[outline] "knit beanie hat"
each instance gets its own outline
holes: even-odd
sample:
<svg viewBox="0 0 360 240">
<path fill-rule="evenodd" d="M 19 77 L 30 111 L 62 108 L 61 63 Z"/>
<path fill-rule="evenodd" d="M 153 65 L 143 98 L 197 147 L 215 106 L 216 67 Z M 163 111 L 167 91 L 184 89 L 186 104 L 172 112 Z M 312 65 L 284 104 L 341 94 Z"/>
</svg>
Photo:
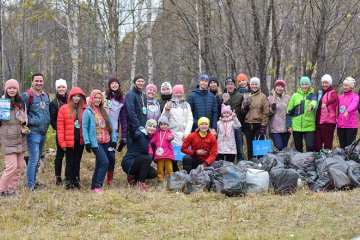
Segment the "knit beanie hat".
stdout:
<svg viewBox="0 0 360 240">
<path fill-rule="evenodd" d="M 165 115 L 161 115 L 159 119 L 158 120 L 158 124 L 160 125 L 161 124 L 165 124 L 169 125 L 169 123 L 168 119 Z"/>
<path fill-rule="evenodd" d="M 19 89 L 19 85 L 18 81 L 14 79 L 9 79 L 11 80 L 7 80 L 5 83 L 4 89 L 5 91 L 9 88 L 13 87 L 17 89 L 18 91 Z"/>
<path fill-rule="evenodd" d="M 309 77 L 305 76 L 304 76 L 302 77 L 301 77 L 300 81 L 300 85 L 303 85 L 301 84 L 306 83 L 310 86 L 311 85 Z"/>
<path fill-rule="evenodd" d="M 120 86 L 120 82 L 118 78 L 114 76 L 113 76 L 109 78 L 108 83 L 108 87 L 110 87 L 110 86 L 113 82 L 117 82 Z"/>
<path fill-rule="evenodd" d="M 209 85 L 212 81 L 216 82 L 217 86 L 219 86 L 219 81 L 218 77 L 214 76 L 209 76 Z"/>
<path fill-rule="evenodd" d="M 274 88 L 275 88 L 279 85 L 282 85 L 285 89 L 286 85 L 286 84 L 284 80 L 283 79 L 280 79 L 276 80 L 274 84 Z"/>
<path fill-rule="evenodd" d="M 245 80 L 247 82 L 249 82 L 249 80 L 247 76 L 245 75 L 247 74 L 241 73 L 237 75 L 236 80 L 239 85 L 239 82 Z"/>
<path fill-rule="evenodd" d="M 229 83 L 234 83 L 235 85 L 235 81 L 233 77 L 227 77 L 225 81 L 225 85 L 227 85 Z"/>
<path fill-rule="evenodd" d="M 97 89 L 96 89 L 92 91 L 91 91 L 89 99 L 89 104 L 92 106 L 94 106 L 94 99 L 97 94 L 100 94 L 102 98 L 102 102 L 103 100 L 103 95 L 101 91 Z"/>
<path fill-rule="evenodd" d="M 133 80 L 134 85 L 135 83 L 138 79 L 144 79 L 144 76 L 140 74 L 139 74 L 135 75 L 135 76 Z"/>
<path fill-rule="evenodd" d="M 260 85 L 260 79 L 256 77 L 254 77 L 250 79 L 250 84 L 254 83 L 258 85 L 259 87 Z"/>
<path fill-rule="evenodd" d="M 184 94 L 184 89 L 183 85 L 175 85 L 173 88 L 173 93 L 179 93 Z"/>
<path fill-rule="evenodd" d="M 168 82 L 163 82 L 161 85 L 161 94 L 163 94 L 162 88 L 163 89 L 164 88 L 168 88 L 170 90 L 170 94 L 173 92 L 171 84 Z"/>
<path fill-rule="evenodd" d="M 332 85 L 332 80 L 333 82 L 332 77 L 328 74 L 326 74 L 322 76 L 321 81 L 322 82 L 326 81 L 327 82 L 331 85 Z"/>
<path fill-rule="evenodd" d="M 209 79 L 208 75 L 204 74 L 201 74 L 198 78 L 198 82 L 202 80 L 209 81 Z"/>
<path fill-rule="evenodd" d="M 351 77 L 347 77 L 343 82 L 343 84 L 345 84 L 351 86 L 353 89 L 356 83 L 355 79 Z"/>
<path fill-rule="evenodd" d="M 222 104 L 221 109 L 221 114 L 226 113 L 224 112 L 232 113 L 231 106 L 229 105 Z"/>
<path fill-rule="evenodd" d="M 67 89 L 67 85 L 66 80 L 59 78 L 61 79 L 56 80 L 55 85 L 56 90 L 59 86 L 65 86 Z"/>
<path fill-rule="evenodd" d="M 153 84 L 148 84 L 146 87 L 146 92 L 149 92 L 147 91 L 152 90 L 156 93 L 157 91 L 157 87 Z"/>
<path fill-rule="evenodd" d="M 152 126 L 157 126 L 157 121 L 153 119 L 149 119 L 149 121 L 148 119 L 145 125 L 145 127 Z"/>
<path fill-rule="evenodd" d="M 198 126 L 199 126 L 203 123 L 208 123 L 209 126 L 210 124 L 210 120 L 206 117 L 202 117 L 198 119 Z"/>
</svg>

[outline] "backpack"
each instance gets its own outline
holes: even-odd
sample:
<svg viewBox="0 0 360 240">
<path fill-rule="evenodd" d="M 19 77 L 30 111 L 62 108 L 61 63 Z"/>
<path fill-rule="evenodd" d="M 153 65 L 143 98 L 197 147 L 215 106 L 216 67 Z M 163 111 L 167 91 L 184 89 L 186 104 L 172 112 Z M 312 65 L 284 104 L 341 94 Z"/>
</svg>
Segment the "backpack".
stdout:
<svg viewBox="0 0 360 240">
<path fill-rule="evenodd" d="M 29 106 L 32 105 L 34 98 L 34 92 L 30 89 L 29 89 L 24 92 L 27 92 L 29 94 L 28 103 Z M 49 94 L 46 90 L 42 90 L 45 92 L 49 99 L 50 101 L 50 97 Z"/>
</svg>

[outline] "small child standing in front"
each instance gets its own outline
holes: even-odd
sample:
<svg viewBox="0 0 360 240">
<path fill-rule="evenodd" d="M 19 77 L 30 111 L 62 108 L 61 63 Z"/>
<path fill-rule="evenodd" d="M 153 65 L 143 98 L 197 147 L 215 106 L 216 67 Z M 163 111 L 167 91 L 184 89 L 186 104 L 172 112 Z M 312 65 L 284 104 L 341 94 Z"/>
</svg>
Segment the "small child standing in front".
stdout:
<svg viewBox="0 0 360 240">
<path fill-rule="evenodd" d="M 232 112 L 231 107 L 227 105 L 222 104 L 221 111 L 222 116 L 217 123 L 218 139 L 217 137 L 218 149 L 218 160 L 225 160 L 230 162 L 234 162 L 237 152 L 235 137 L 235 129 L 240 128 L 241 124 L 237 117 L 235 112 Z"/>
<path fill-rule="evenodd" d="M 166 175 L 170 176 L 173 172 L 174 153 L 171 142 L 174 138 L 174 136 L 169 128 L 169 124 L 167 116 L 162 115 L 158 120 L 159 128 L 151 139 L 149 147 L 149 154 L 154 154 L 154 160 L 157 164 L 157 173 L 158 187 L 162 187 L 164 178 L 164 167 L 166 172 Z"/>
</svg>

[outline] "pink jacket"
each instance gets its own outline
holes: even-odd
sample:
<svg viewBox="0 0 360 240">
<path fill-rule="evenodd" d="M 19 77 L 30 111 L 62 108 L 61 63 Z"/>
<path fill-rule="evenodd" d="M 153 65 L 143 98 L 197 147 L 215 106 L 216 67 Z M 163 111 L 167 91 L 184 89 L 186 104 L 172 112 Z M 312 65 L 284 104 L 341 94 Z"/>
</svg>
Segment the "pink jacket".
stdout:
<svg viewBox="0 0 360 240">
<path fill-rule="evenodd" d="M 322 96 L 321 100 L 321 104 L 326 104 L 326 108 L 321 108 L 320 104 L 318 107 L 320 116 L 319 124 L 336 124 L 336 114 L 338 103 L 338 95 L 336 91 L 332 90 L 327 92 Z"/>
<path fill-rule="evenodd" d="M 149 145 L 149 151 L 148 151 L 150 155 L 154 154 L 154 152 L 152 147 L 155 143 L 155 153 L 154 160 L 156 163 L 156 160 L 160 159 L 164 159 L 164 158 L 173 160 L 174 162 L 174 153 L 171 142 L 173 140 L 168 140 L 168 136 L 171 136 L 171 139 L 174 139 L 174 135 L 172 133 L 169 129 L 165 131 L 161 130 L 157 130 L 153 137 L 152 138 Z M 163 148 L 163 151 L 160 151 L 159 148 Z M 163 152 L 161 155 L 157 153 L 161 152 Z"/>
<path fill-rule="evenodd" d="M 359 101 L 359 96 L 355 93 L 351 91 L 350 91 L 339 96 L 339 102 L 338 106 L 339 112 L 337 126 L 339 128 L 358 128 L 358 120 L 356 115 Z M 348 116 L 346 118 L 344 115 L 345 112 L 348 112 Z"/>
<path fill-rule="evenodd" d="M 237 151 L 235 137 L 235 129 L 240 128 L 241 124 L 236 116 L 234 117 L 235 118 L 225 119 L 221 117 L 217 123 L 218 139 L 217 137 L 218 149 L 218 153 L 221 154 L 237 154 Z"/>
</svg>

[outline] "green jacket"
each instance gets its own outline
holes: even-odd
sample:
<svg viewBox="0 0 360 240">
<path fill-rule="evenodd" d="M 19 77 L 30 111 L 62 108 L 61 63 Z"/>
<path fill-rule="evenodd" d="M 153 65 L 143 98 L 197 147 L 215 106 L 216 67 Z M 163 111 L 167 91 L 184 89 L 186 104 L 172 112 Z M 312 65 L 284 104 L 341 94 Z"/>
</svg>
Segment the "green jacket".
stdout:
<svg viewBox="0 0 360 240">
<path fill-rule="evenodd" d="M 287 109 L 287 128 L 292 127 L 293 131 L 304 132 L 308 132 L 315 131 L 316 126 L 315 125 L 315 113 L 317 105 L 317 97 L 312 88 L 308 89 L 310 90 L 305 93 L 300 87 L 297 92 L 292 95 L 288 104 Z M 312 111 L 308 112 L 308 106 L 312 106 Z"/>
</svg>

